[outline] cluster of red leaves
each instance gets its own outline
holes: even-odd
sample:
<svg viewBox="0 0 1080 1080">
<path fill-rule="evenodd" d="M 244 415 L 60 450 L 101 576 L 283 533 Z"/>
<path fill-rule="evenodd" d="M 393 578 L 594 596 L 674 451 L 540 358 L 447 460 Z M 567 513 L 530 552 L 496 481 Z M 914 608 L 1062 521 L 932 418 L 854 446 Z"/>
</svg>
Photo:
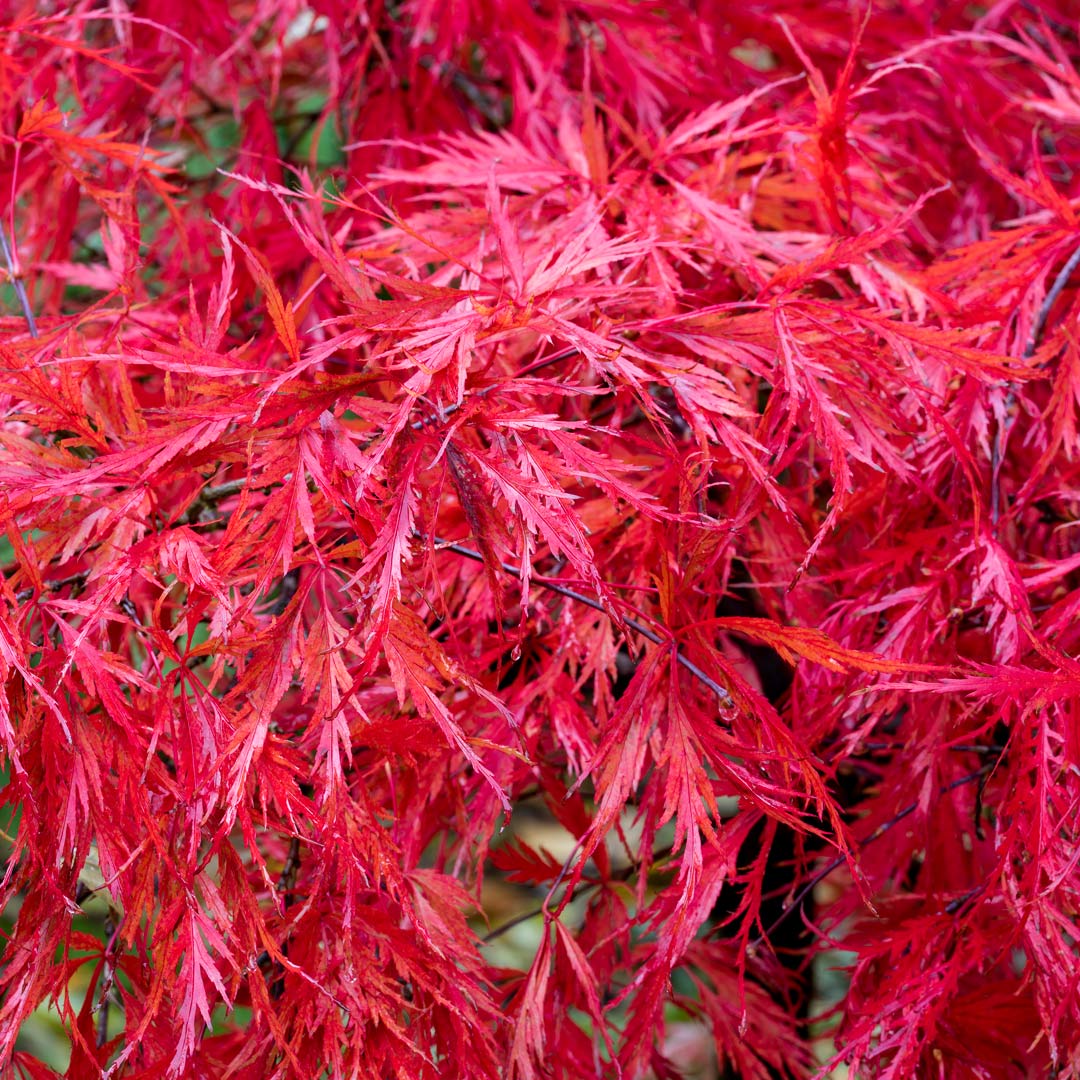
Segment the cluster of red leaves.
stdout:
<svg viewBox="0 0 1080 1080">
<path fill-rule="evenodd" d="M 17 906 L 0 973 L 0 1068 L 52 1076 L 15 1042 L 30 1012 L 52 1000 L 69 1030 L 72 1077 L 675 1077 L 670 1018 L 696 1021 L 733 1077 L 806 1076 L 816 1068 L 804 1016 L 808 966 L 828 947 L 848 949 L 851 983 L 830 1038 L 854 1077 L 1080 1077 L 1080 449 L 1079 442 L 1080 46 L 1075 4 L 1055 2 L 704 0 L 205 0 L 7 4 L 0 33 L 0 207 L 9 268 L 0 356 L 0 526 L 7 535 L 0 607 L 0 744 L 10 822 L 0 902 Z M 532 886 L 544 926 L 529 970 L 497 968 L 469 922 L 486 873 Z M 499 834 L 523 804 L 541 802 L 577 842 L 567 863 Z M 72 925 L 94 895 L 110 909 L 104 941 Z M 763 654 L 792 667 L 790 689 L 758 677 Z M 800 954 L 783 956 L 778 934 L 805 925 Z M 91 969 L 81 1005 L 68 986 Z"/>
</svg>

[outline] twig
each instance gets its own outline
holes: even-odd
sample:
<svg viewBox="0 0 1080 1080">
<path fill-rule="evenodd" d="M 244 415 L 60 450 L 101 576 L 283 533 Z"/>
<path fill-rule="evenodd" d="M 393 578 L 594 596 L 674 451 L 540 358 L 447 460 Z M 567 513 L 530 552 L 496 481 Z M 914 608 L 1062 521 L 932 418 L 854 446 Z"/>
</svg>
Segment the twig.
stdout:
<svg viewBox="0 0 1080 1080">
<path fill-rule="evenodd" d="M 1030 0 L 1022 0 L 1021 6 L 1034 16 L 1044 22 L 1047 27 L 1060 37 L 1076 40 L 1077 36 L 1075 28 L 1049 16 Z M 1045 45 L 1045 39 L 1036 28 L 1029 25 L 1028 30 L 1038 37 Z M 1016 34 L 1010 33 L 1010 38 Z"/>
<path fill-rule="evenodd" d="M 276 886 L 277 891 L 284 893 L 286 906 L 290 906 L 293 899 L 292 893 L 295 888 L 296 880 L 300 865 L 300 839 L 297 835 L 291 839 L 286 859 Z"/>
<path fill-rule="evenodd" d="M 516 916 L 484 935 L 481 939 L 485 944 L 494 940 L 521 924 L 539 916 L 544 913 L 544 907 L 542 906 L 527 911 Z M 582 888 L 593 887 L 593 882 L 582 886 Z"/>
<path fill-rule="evenodd" d="M 665 639 L 632 617 L 622 616 L 624 624 L 656 645 L 670 645 L 677 663 L 718 696 L 722 704 L 729 707 L 734 704 L 730 693 L 708 675 L 682 652 L 672 638 Z M 582 604 L 610 617 L 610 613 L 602 604 L 588 596 L 544 578 L 533 578 L 534 583 L 547 590 Z M 433 537 L 434 544 L 443 550 L 448 550 L 474 561 L 483 562 L 484 558 L 480 552 L 460 544 Z M 504 572 L 516 576 L 518 572 L 516 568 L 501 560 L 498 565 Z M 422 539 L 424 534 L 418 534 Z"/>
<path fill-rule="evenodd" d="M 200 490 L 186 510 L 177 518 L 176 525 L 190 525 L 197 521 L 199 515 L 203 509 L 211 507 L 224 498 L 240 493 L 248 485 L 249 477 L 227 481 L 221 484 L 207 487 Z"/>
<path fill-rule="evenodd" d="M 13 242 L 9 242 L 8 236 L 2 224 L 0 224 L 0 248 L 9 276 L 22 310 L 31 338 L 37 338 L 39 334 L 21 272 L 16 267 Z"/>
<path fill-rule="evenodd" d="M 119 927 L 114 923 L 111 915 L 105 919 L 104 928 L 106 943 L 103 956 L 104 967 L 99 999 L 93 1011 L 97 1014 L 96 1035 L 96 1044 L 98 1048 L 103 1047 L 108 1039 L 109 1001 L 113 985 L 115 967 L 113 956 Z"/>
<path fill-rule="evenodd" d="M 514 373 L 515 377 L 534 374 L 535 372 L 560 361 L 577 355 L 580 351 L 577 347 L 568 347 L 525 366 L 519 371 Z M 415 431 L 420 431 L 425 427 L 438 421 L 444 421 L 462 408 L 462 404 L 452 403 L 438 410 L 438 415 L 425 416 L 411 423 L 410 428 Z M 481 388 L 470 395 L 472 399 L 482 399 L 494 390 L 503 388 L 503 383 L 495 383 L 489 386 Z"/>
<path fill-rule="evenodd" d="M 997 746 L 977 744 L 957 744 L 944 747 L 944 749 L 951 752 L 1001 755 L 1001 747 Z M 858 749 L 864 750 L 885 752 L 902 750 L 906 747 L 901 743 L 873 742 L 864 742 L 858 745 Z"/>
<path fill-rule="evenodd" d="M 299 586 L 300 580 L 300 572 L 299 567 L 294 567 L 282 577 L 278 596 L 275 600 L 270 611 L 275 618 L 281 616 L 289 605 Z"/>
<path fill-rule="evenodd" d="M 946 914 L 953 915 L 959 911 L 987 888 L 988 882 L 984 881 L 983 883 L 968 890 L 960 896 L 946 904 L 944 910 Z"/>
<path fill-rule="evenodd" d="M 89 575 L 89 571 L 82 571 L 62 578 L 43 582 L 50 591 L 57 591 L 70 585 L 80 586 L 85 583 Z M 31 587 L 19 590 L 15 595 L 16 599 L 20 603 L 32 598 L 36 590 Z"/>
<path fill-rule="evenodd" d="M 815 887 L 831 873 L 847 862 L 846 856 L 836 856 L 812 877 L 769 927 L 754 937 L 748 944 L 752 949 L 771 936 L 793 912 L 801 908 L 802 904 Z M 915 801 L 906 806 L 892 818 L 878 827 L 867 837 L 857 844 L 859 851 L 863 850 L 878 840 L 917 809 L 920 801 Z M 957 788 L 980 779 L 995 767 L 996 761 L 985 765 L 976 771 L 939 788 L 937 795 L 942 796 Z"/>
<path fill-rule="evenodd" d="M 584 836 L 578 838 L 570 854 L 563 863 L 554 881 L 549 888 L 542 904 L 536 909 L 517 916 L 485 936 L 482 940 L 487 943 L 502 935 L 514 926 L 542 914 L 545 920 L 545 928 L 556 916 L 550 911 L 549 906 L 555 892 L 560 886 L 576 860 L 584 842 Z M 562 904 L 558 907 L 560 911 L 586 888 L 595 887 L 597 883 L 591 881 L 582 886 L 580 881 L 564 896 Z M 633 863 L 627 870 L 627 877 L 632 871 Z"/>
<path fill-rule="evenodd" d="M 212 524 L 199 521 L 202 511 L 214 508 L 219 501 L 242 492 L 249 484 L 251 477 L 229 480 L 217 485 L 208 486 L 197 492 L 184 512 L 173 523 L 177 526 L 186 526 L 196 524 Z M 575 347 L 568 347 L 532 363 L 516 374 L 520 375 L 533 374 L 534 372 L 577 354 L 579 350 Z M 442 409 L 440 417 L 424 417 L 411 423 L 412 430 L 419 431 L 439 419 L 444 420 L 462 407 L 452 404 Z M 82 583 L 88 576 L 88 572 L 81 573 L 45 583 L 48 588 L 57 590 L 71 584 Z M 35 590 L 25 587 L 16 594 L 17 601 L 23 602 L 33 596 Z M 267 490 L 277 486 L 277 482 L 267 484 L 251 483 L 252 490 Z M 0 239 L 10 268 L 6 238 L 0 229 Z M 497 386 L 492 386 L 477 391 L 474 397 L 484 397 Z M 287 594 L 290 599 L 295 585 L 289 593 L 290 582 L 286 580 L 283 584 L 282 596 Z M 10 576 L 17 568 L 4 569 L 5 576 Z M 25 307 L 25 313 L 28 320 L 32 320 L 32 313 Z M 92 545 L 87 551 L 93 550 L 97 545 Z M 36 326 L 31 327 L 36 337 Z M 274 614 L 281 614 L 275 607 Z"/>
<path fill-rule="evenodd" d="M 1030 359 L 1038 348 L 1051 310 L 1080 262 L 1080 246 L 1078 246 L 1058 274 L 1038 310 L 1029 341 L 1022 354 L 1024 359 Z M 991 453 L 990 519 L 995 531 L 999 520 L 1001 507 L 1000 471 L 1004 456 L 1005 443 L 1010 425 L 1007 415 L 1013 404 L 1014 397 L 1010 389 L 1006 403 L 1006 414 L 996 427 Z"/>
<path fill-rule="evenodd" d="M 302 113 L 286 118 L 289 122 L 299 119 L 303 121 L 297 130 L 291 135 L 284 151 L 281 156 L 281 160 L 286 161 L 291 160 L 293 155 L 305 136 L 312 132 L 324 115 L 321 111 L 320 112 Z"/>
<path fill-rule="evenodd" d="M 284 895 L 284 906 L 287 911 L 295 902 L 294 892 L 300 865 L 300 837 L 294 836 L 291 840 L 286 859 L 275 889 Z M 270 986 L 270 996 L 276 1000 L 283 996 L 285 989 L 285 972 L 283 966 L 279 963 L 275 965 L 276 971 L 275 976 Z M 281 944 L 281 956 L 288 958 L 288 939 Z"/>
<path fill-rule="evenodd" d="M 1038 346 L 1045 328 L 1045 323 L 1054 304 L 1067 284 L 1070 277 L 1080 263 L 1080 246 L 1078 246 L 1060 271 L 1045 298 L 1038 311 L 1029 342 L 1022 355 L 1026 360 L 1033 355 Z"/>
<path fill-rule="evenodd" d="M 550 895 L 563 879 L 568 871 L 569 864 L 580 848 L 580 842 L 575 848 L 570 859 L 565 863 L 555 883 L 551 887 L 543 905 L 515 916 L 483 936 L 480 940 L 486 944 L 496 939 L 515 927 L 536 917 L 546 913 Z M 605 880 L 610 881 L 626 881 L 641 869 L 643 860 L 639 858 Z M 600 881 L 587 881 L 578 884 L 567 900 L 571 902 L 587 890 L 600 887 L 606 882 Z M 673 849 L 669 844 L 651 854 L 650 865 L 670 855 Z"/>
</svg>

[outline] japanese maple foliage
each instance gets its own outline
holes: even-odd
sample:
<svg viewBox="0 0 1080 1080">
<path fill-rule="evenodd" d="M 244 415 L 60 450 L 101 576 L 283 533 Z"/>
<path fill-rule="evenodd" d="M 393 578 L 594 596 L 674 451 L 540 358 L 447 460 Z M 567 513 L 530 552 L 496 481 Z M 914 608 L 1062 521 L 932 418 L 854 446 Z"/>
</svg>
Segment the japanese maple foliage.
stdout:
<svg viewBox="0 0 1080 1080">
<path fill-rule="evenodd" d="M 1077 6 L 1054 2 L 707 0 L 314 0 L 8 2 L 0 20 L 0 212 L 7 274 L 0 346 L 0 755 L 3 805 L 0 1069 L 25 1078 L 56 1075 L 22 1039 L 35 1009 L 57 1009 L 70 1045 L 69 1077 L 803 1078 L 846 1064 L 852 1077 L 1080 1077 L 1080 47 Z M 515 926 L 534 926 L 529 955 L 513 968 L 498 945 Z M 542 816 L 567 842 L 557 856 L 521 826 Z M 847 974 L 835 1005 L 820 984 L 835 966 Z"/>
</svg>

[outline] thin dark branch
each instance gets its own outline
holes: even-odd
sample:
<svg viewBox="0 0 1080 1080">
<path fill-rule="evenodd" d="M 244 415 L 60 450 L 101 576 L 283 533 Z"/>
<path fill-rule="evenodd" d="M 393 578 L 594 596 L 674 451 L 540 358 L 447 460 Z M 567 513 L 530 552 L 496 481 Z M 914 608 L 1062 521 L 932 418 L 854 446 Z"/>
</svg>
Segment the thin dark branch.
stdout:
<svg viewBox="0 0 1080 1080">
<path fill-rule="evenodd" d="M 188 507 L 174 522 L 174 526 L 214 525 L 200 520 L 204 511 L 213 510 L 221 500 L 240 493 L 249 483 L 250 478 L 239 478 L 203 488 L 197 492 Z M 517 375 L 526 375 L 573 356 L 580 351 L 575 347 L 568 347 L 523 368 Z M 444 420 L 462 407 L 453 404 L 442 409 L 439 417 L 424 417 L 410 424 L 412 429 L 418 431 L 438 420 Z M 88 572 L 81 573 L 46 583 L 48 589 L 57 590 L 71 584 L 82 584 L 88 576 Z M 295 591 L 295 583 L 285 580 L 281 596 L 287 597 L 284 607 Z M 34 595 L 34 589 L 24 588 L 15 595 L 18 602 L 24 602 Z M 275 487 L 277 483 L 261 485 L 257 483 L 251 485 L 254 490 L 265 490 Z M 483 397 L 498 386 L 491 386 L 478 391 L 474 396 Z M 11 576 L 16 568 L 4 568 L 5 576 Z M 660 639 L 652 635 L 650 639 L 659 644 Z M 686 667 L 689 662 L 683 658 L 679 661 Z M 585 598 L 580 598 L 584 602 L 598 606 Z M 516 575 L 516 569 L 503 567 Z M 275 605 L 274 615 L 281 613 Z M 0 238 L 6 246 L 6 239 L 0 234 Z M 726 693 L 721 691 L 722 697 L 727 701 Z M 95 544 L 85 551 L 95 550 Z M 633 625 L 630 621 L 624 620 L 629 625 Z"/>
<path fill-rule="evenodd" d="M 1023 354 L 1024 358 L 1030 358 L 1037 349 L 1044 331 L 1046 322 L 1051 310 L 1067 284 L 1069 279 L 1080 263 L 1080 246 L 1078 246 L 1063 267 L 1055 279 L 1037 313 L 1030 340 Z"/>
<path fill-rule="evenodd" d="M 515 377 L 530 375 L 546 367 L 578 354 L 580 350 L 575 347 L 568 347 L 537 361 L 527 365 L 522 369 L 515 373 Z M 461 409 L 462 405 L 453 403 L 438 410 L 439 416 L 426 416 L 409 424 L 412 430 L 419 431 L 425 427 L 438 421 L 443 421 Z M 480 399 L 485 397 L 494 390 L 504 389 L 504 383 L 497 383 L 471 393 L 471 398 Z"/>
<path fill-rule="evenodd" d="M 580 842 L 575 847 L 570 857 L 563 866 L 558 877 L 549 890 L 548 897 L 542 905 L 515 916 L 483 936 L 480 940 L 486 944 L 496 939 L 515 927 L 547 912 L 551 893 L 556 889 L 565 876 L 580 847 Z M 638 859 L 611 876 L 606 880 L 623 882 L 629 880 L 641 867 L 643 860 Z M 567 899 L 568 902 L 577 898 L 587 890 L 600 887 L 604 882 L 594 881 L 580 882 Z M 651 853 L 650 866 L 670 855 L 673 849 L 669 844 Z"/>
<path fill-rule="evenodd" d="M 988 882 L 983 882 L 946 904 L 944 909 L 946 914 L 953 915 L 960 911 L 963 908 L 973 899 L 983 892 L 987 888 Z"/>
<path fill-rule="evenodd" d="M 70 585 L 80 587 L 85 583 L 89 575 L 89 571 L 83 571 L 63 578 L 47 581 L 43 584 L 51 591 L 58 591 Z M 16 600 L 21 603 L 33 597 L 35 589 L 31 587 L 20 590 L 16 593 Z"/>
<path fill-rule="evenodd" d="M 115 966 L 115 952 L 119 927 L 110 914 L 105 920 L 103 929 L 106 941 L 103 957 L 103 973 L 100 986 L 99 1000 L 93 1010 L 97 1014 L 96 1033 L 96 1044 L 99 1048 L 104 1046 L 108 1039 L 109 1003 L 114 980 Z"/>
<path fill-rule="evenodd" d="M 291 839 L 286 860 L 284 864 L 276 886 L 277 890 L 286 894 L 286 904 L 288 905 L 290 892 L 295 888 L 296 880 L 300 865 L 300 839 L 297 835 Z"/>
<path fill-rule="evenodd" d="M 300 571 L 298 567 L 294 567 L 282 577 L 279 589 L 279 593 L 272 606 L 271 613 L 275 618 L 280 617 L 285 611 L 299 587 L 300 579 Z"/>
<path fill-rule="evenodd" d="M 9 277 L 18 299 L 31 337 L 36 339 L 39 335 L 36 323 L 22 276 L 21 272 L 17 270 L 14 253 L 13 242 L 9 242 L 8 236 L 2 224 L 0 224 L 0 247 Z"/>
<path fill-rule="evenodd" d="M 682 652 L 672 638 L 665 639 L 636 619 L 622 615 L 622 623 L 656 645 L 668 645 L 672 648 L 676 662 L 718 696 L 722 704 L 729 707 L 734 703 L 729 692 L 708 675 Z M 541 577 L 533 579 L 536 584 L 545 589 L 611 617 L 610 612 L 595 599 Z M 433 541 L 441 550 L 448 550 L 474 561 L 483 562 L 484 558 L 480 552 L 457 543 L 434 537 Z M 507 563 L 499 561 L 498 567 L 505 572 L 515 576 L 519 573 L 516 568 Z"/>
<path fill-rule="evenodd" d="M 536 917 L 541 916 L 544 912 L 544 907 L 540 906 L 526 911 L 516 916 L 484 935 L 481 939 L 484 943 L 488 943 L 507 933 L 515 927 Z M 586 887 L 593 887 L 590 882 Z"/>
<path fill-rule="evenodd" d="M 281 156 L 283 161 L 289 161 L 306 135 L 312 132 L 322 117 L 323 112 L 302 113 L 295 117 L 289 117 L 290 121 L 298 118 L 303 121 L 290 138 Z"/>
<path fill-rule="evenodd" d="M 1000 756 L 1002 747 L 992 745 L 974 744 L 954 744 L 944 748 L 951 752 L 988 754 Z M 858 748 L 862 750 L 888 752 L 905 750 L 905 744 L 873 741 L 860 743 Z"/>
<path fill-rule="evenodd" d="M 1022 354 L 1025 359 L 1031 358 L 1040 344 L 1050 312 L 1076 269 L 1080 264 L 1080 246 L 1078 246 L 1059 272 L 1036 314 L 1030 338 Z M 1012 406 L 1013 396 L 1010 392 L 1007 403 L 1006 415 L 996 426 L 991 452 L 990 520 L 995 530 L 999 520 L 1001 508 L 1000 471 L 1003 460 L 1009 425 L 1007 413 Z"/>
<path fill-rule="evenodd" d="M 294 835 L 291 839 L 286 859 L 276 885 L 276 890 L 284 896 L 284 908 L 287 910 L 295 904 L 295 889 L 301 861 L 300 856 L 300 838 Z M 280 962 L 275 964 L 271 977 L 270 994 L 275 1000 L 283 996 L 285 989 L 285 970 Z M 281 956 L 288 958 L 289 946 L 287 937 L 281 944 Z M 260 956 L 259 964 L 263 963 Z"/>
<path fill-rule="evenodd" d="M 752 939 L 749 943 L 751 948 L 770 938 L 792 913 L 800 909 L 803 903 L 817 885 L 829 875 L 849 860 L 842 855 L 834 858 L 814 874 L 770 926 Z M 919 804 L 918 800 L 906 806 L 893 817 L 878 827 L 867 837 L 857 844 L 860 851 L 864 849 L 880 839 L 899 823 L 915 812 Z M 942 796 L 961 786 L 979 780 L 996 766 L 996 761 L 985 765 L 978 770 L 939 788 L 937 794 Z"/>
<path fill-rule="evenodd" d="M 1022 0 L 1021 6 L 1031 14 L 1040 20 L 1058 36 L 1073 41 L 1077 40 L 1077 34 L 1076 29 L 1050 16 L 1031 0 Z M 1039 32 L 1038 28 L 1029 24 L 1027 28 L 1030 33 L 1037 37 L 1045 45 L 1045 37 Z M 1016 36 L 1014 33 L 1010 33 L 1010 37 Z"/>
<path fill-rule="evenodd" d="M 217 502 L 224 498 L 240 493 L 249 484 L 249 478 L 245 478 L 227 481 L 221 484 L 207 487 L 203 489 L 197 494 L 192 502 L 176 521 L 176 525 L 190 525 L 197 521 L 200 514 L 203 510 L 215 506 Z"/>
</svg>

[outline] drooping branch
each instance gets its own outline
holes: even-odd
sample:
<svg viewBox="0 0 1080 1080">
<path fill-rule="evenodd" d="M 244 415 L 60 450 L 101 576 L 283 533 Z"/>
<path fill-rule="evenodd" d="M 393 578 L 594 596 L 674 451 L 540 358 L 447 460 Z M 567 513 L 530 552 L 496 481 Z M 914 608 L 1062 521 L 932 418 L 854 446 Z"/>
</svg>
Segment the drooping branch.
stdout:
<svg viewBox="0 0 1080 1080">
<path fill-rule="evenodd" d="M 1023 355 L 1025 359 L 1033 356 L 1041 340 L 1049 314 L 1072 274 L 1080 264 L 1080 247 L 1079 245 L 1059 272 L 1038 311 L 1034 322 L 1031 336 Z"/>
<path fill-rule="evenodd" d="M 1036 351 L 1041 341 L 1050 312 L 1080 262 L 1080 246 L 1078 246 L 1060 270 L 1037 312 L 1029 340 L 1022 354 L 1025 359 L 1030 359 Z M 1008 414 L 1012 407 L 1014 396 L 1011 390 L 1007 399 L 1006 414 L 996 426 L 991 452 L 990 520 L 995 530 L 1000 517 L 1001 501 L 1000 472 L 1005 450 L 1005 444 L 1010 426 Z"/>
<path fill-rule="evenodd" d="M 490 943 L 518 926 L 549 911 L 549 903 L 551 896 L 568 873 L 570 867 L 580 851 L 580 842 L 565 861 L 555 882 L 550 888 L 543 904 L 518 914 L 482 936 L 481 940 L 486 944 Z M 607 880 L 617 882 L 629 881 L 642 867 L 643 859 L 639 858 L 611 875 Z M 579 882 L 560 904 L 560 908 L 583 895 L 586 891 L 600 887 L 604 882 L 590 880 Z M 649 862 L 650 866 L 670 855 L 674 849 L 669 844 L 651 853 Z"/>
<path fill-rule="evenodd" d="M 35 319 L 21 272 L 18 267 L 16 261 L 13 241 L 10 241 L 2 224 L 0 224 L 0 253 L 2 253 L 8 276 L 18 300 L 31 337 L 36 339 L 39 335 Z"/>
<path fill-rule="evenodd" d="M 186 510 L 177 520 L 177 525 L 189 525 L 197 522 L 202 511 L 213 508 L 220 500 L 240 493 L 250 482 L 249 478 L 226 481 L 218 485 L 211 485 L 200 490 Z"/>
<path fill-rule="evenodd" d="M 713 679 L 680 650 L 672 637 L 664 638 L 633 617 L 621 615 L 622 623 L 654 644 L 661 646 L 668 645 L 673 651 L 676 662 L 716 695 L 725 707 L 731 707 L 733 703 L 730 693 Z M 544 589 L 591 608 L 610 617 L 610 613 L 599 601 L 544 577 L 533 577 L 532 581 Z M 441 550 L 449 550 L 463 557 L 483 563 L 484 557 L 479 551 L 457 543 L 434 537 L 432 542 Z M 518 571 L 508 563 L 501 561 L 497 564 L 502 571 L 516 576 Z M 422 534 L 418 534 L 418 538 L 424 538 Z"/>
<path fill-rule="evenodd" d="M 768 928 L 751 938 L 748 946 L 752 948 L 769 939 L 791 914 L 801 909 L 804 902 L 818 884 L 849 860 L 839 855 L 831 860 L 811 877 Z M 908 804 L 891 818 L 877 827 L 869 836 L 857 842 L 856 846 L 860 851 L 879 840 L 898 824 L 916 811 L 921 802 L 917 800 Z M 962 786 L 982 779 L 996 766 L 996 760 L 984 765 L 975 771 L 940 787 L 937 792 L 938 798 Z"/>
</svg>

